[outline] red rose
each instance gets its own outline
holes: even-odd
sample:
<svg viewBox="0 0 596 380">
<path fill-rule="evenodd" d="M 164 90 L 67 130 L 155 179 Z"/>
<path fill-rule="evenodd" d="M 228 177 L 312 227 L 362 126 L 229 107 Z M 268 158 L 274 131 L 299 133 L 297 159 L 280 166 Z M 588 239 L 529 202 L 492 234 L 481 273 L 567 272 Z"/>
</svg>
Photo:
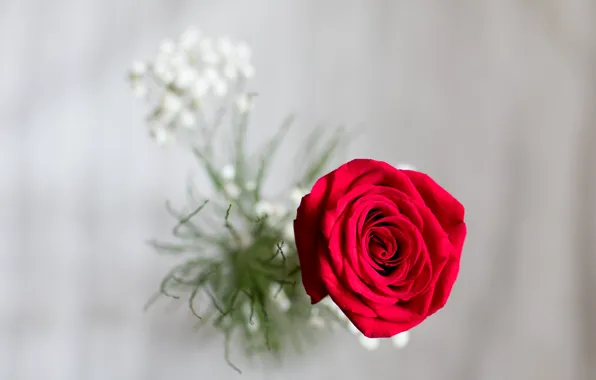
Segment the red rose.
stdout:
<svg viewBox="0 0 596 380">
<path fill-rule="evenodd" d="M 408 170 L 399 170 L 386 163 L 367 159 L 356 159 L 345 164 L 318 180 L 310 192 L 302 200 L 297 212 L 294 228 L 304 287 L 314 305 L 328 295 L 364 335 L 371 338 L 390 337 L 412 328 L 445 305 L 458 274 L 462 249 L 465 237 L 464 208 L 456 199 L 424 173 Z"/>
</svg>

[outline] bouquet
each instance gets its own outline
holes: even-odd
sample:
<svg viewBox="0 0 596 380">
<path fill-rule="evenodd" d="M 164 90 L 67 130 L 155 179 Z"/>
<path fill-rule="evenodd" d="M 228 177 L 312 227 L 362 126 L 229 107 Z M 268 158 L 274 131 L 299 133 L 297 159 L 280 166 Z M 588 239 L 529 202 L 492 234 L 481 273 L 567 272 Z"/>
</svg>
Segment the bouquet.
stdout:
<svg viewBox="0 0 596 380">
<path fill-rule="evenodd" d="M 294 162 L 303 164 L 296 179 L 288 179 L 287 199 L 271 199 L 264 187 L 274 156 L 294 118 L 289 117 L 259 151 L 249 152 L 246 146 L 249 118 L 257 97 L 250 87 L 250 79 L 255 75 L 249 45 L 226 38 L 210 38 L 191 27 L 176 40 L 164 40 L 154 60 L 133 63 L 129 78 L 133 93 L 148 105 L 147 124 L 150 136 L 159 144 L 187 148 L 208 176 L 210 189 L 188 188 L 188 205 L 177 208 L 167 203 L 167 208 L 173 219 L 172 241 L 152 241 L 151 245 L 159 252 L 179 256 L 179 260 L 162 280 L 157 294 L 149 304 L 161 296 L 184 300 L 199 326 L 208 324 L 223 333 L 226 362 L 239 371 L 230 359 L 231 341 L 241 348 L 247 357 L 270 355 L 278 358 L 291 347 L 299 351 L 306 342 L 336 328 L 349 330 L 369 350 L 377 348 L 383 339 L 390 339 L 399 349 L 408 343 L 410 330 L 445 305 L 457 276 L 466 231 L 463 206 L 434 180 L 410 167 L 396 168 L 384 162 L 370 159 L 355 159 L 333 168 L 333 161 L 339 149 L 349 143 L 349 133 L 341 128 L 330 130 L 316 129 L 304 142 L 305 150 Z M 227 156 L 220 157 L 226 149 L 219 144 L 227 132 L 234 142 Z"/>
</svg>

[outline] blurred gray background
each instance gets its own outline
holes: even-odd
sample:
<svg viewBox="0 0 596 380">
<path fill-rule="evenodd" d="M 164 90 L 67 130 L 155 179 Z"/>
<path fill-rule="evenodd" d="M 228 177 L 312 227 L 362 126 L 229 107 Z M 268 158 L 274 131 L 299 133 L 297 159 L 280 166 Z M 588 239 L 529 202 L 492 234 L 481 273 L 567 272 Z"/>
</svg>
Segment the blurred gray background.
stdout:
<svg viewBox="0 0 596 380">
<path fill-rule="evenodd" d="M 225 34 L 250 42 L 258 75 L 252 87 L 260 93 L 251 136 L 255 143 L 272 133 L 286 114 L 295 111 L 304 129 L 292 131 L 295 140 L 316 124 L 365 125 L 365 133 L 349 149 L 349 156 L 368 156 L 394 163 L 407 162 L 432 175 L 466 205 L 469 230 L 460 276 L 447 307 L 414 330 L 410 347 L 400 352 L 385 344 L 376 352 L 365 351 L 352 336 L 340 334 L 280 367 L 264 369 L 235 357 L 245 379 L 316 379 L 575 380 L 596 380 L 596 224 L 596 96 L 596 3 L 591 0 L 497 0 L 339 1 L 106 0 L 0 1 L 0 380 L 76 380 L 240 379 L 224 362 L 221 339 L 197 337 L 183 313 L 169 311 L 164 303 L 145 315 L 142 306 L 172 262 L 154 254 L 143 242 L 151 237 L 166 237 L 170 222 L 163 209 L 163 201 L 180 197 L 193 164 L 181 151 L 159 149 L 146 135 L 142 104 L 132 98 L 124 74 L 133 60 L 151 57 L 162 38 L 176 36 L 190 24 L 213 36 Z M 280 156 L 274 176 L 280 183 L 291 156 Z"/>
</svg>

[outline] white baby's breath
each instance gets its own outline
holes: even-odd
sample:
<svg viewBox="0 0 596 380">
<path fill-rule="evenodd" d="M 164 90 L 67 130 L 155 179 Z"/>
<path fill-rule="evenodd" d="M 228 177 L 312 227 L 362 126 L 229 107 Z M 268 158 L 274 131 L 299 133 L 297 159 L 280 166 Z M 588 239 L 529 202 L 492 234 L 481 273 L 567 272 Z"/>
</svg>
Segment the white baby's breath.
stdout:
<svg viewBox="0 0 596 380">
<path fill-rule="evenodd" d="M 240 67 L 240 70 L 245 77 L 247 78 L 251 78 L 255 76 L 256 71 L 254 67 L 255 66 L 249 65 L 251 64 L 247 64 Z"/>
<path fill-rule="evenodd" d="M 200 77 L 196 79 L 192 88 L 192 94 L 195 99 L 200 100 L 206 95 L 209 90 L 210 86 L 208 82 L 202 77 Z"/>
<path fill-rule="evenodd" d="M 196 118 L 194 114 L 191 111 L 187 110 L 183 110 L 180 114 L 180 124 L 186 128 L 191 129 L 195 127 L 196 123 Z"/>
<path fill-rule="evenodd" d="M 260 201 L 256 203 L 255 208 L 255 212 L 258 217 L 264 217 L 273 214 L 274 207 L 270 202 L 266 201 Z"/>
<path fill-rule="evenodd" d="M 184 89 L 189 88 L 194 84 L 195 84 L 197 79 L 198 75 L 197 71 L 193 68 L 189 66 L 183 66 L 179 68 L 178 73 L 176 79 L 176 85 L 179 87 Z"/>
<path fill-rule="evenodd" d="M 180 111 L 182 107 L 183 103 L 179 96 L 171 92 L 167 92 L 164 96 L 162 102 L 163 109 L 167 112 L 176 113 Z"/>
<path fill-rule="evenodd" d="M 250 112 L 253 104 L 248 94 L 246 79 L 254 75 L 254 68 L 250 60 L 251 56 L 250 46 L 243 42 L 237 42 L 227 37 L 215 38 L 203 36 L 197 28 L 188 28 L 176 39 L 165 39 L 158 47 L 157 52 L 153 59 L 133 62 L 129 75 L 132 91 L 136 97 L 145 101 L 153 108 L 148 113 L 150 122 L 157 122 L 167 126 L 166 133 L 151 131 L 151 135 L 162 144 L 166 140 L 171 142 L 181 129 L 192 129 L 197 133 L 204 129 L 195 128 L 199 119 L 201 126 L 210 126 L 214 124 L 218 115 L 214 110 L 234 107 L 242 113 Z"/>
<path fill-rule="evenodd" d="M 220 97 L 222 97 L 226 95 L 228 91 L 228 86 L 224 81 L 220 80 L 213 82 L 213 90 L 214 94 Z"/>
<path fill-rule="evenodd" d="M 253 105 L 252 97 L 245 94 L 244 94 L 240 96 L 239 96 L 236 102 L 236 105 L 239 112 L 243 114 L 248 112 L 252 109 Z"/>
<path fill-rule="evenodd" d="M 294 205 L 298 206 L 301 202 L 302 198 L 309 192 L 307 190 L 300 188 L 293 188 L 290 194 L 290 198 Z"/>
<path fill-rule="evenodd" d="M 366 349 L 370 351 L 376 350 L 380 345 L 380 339 L 374 338 L 369 338 L 361 334 L 358 338 L 360 344 Z"/>
<path fill-rule="evenodd" d="M 245 185 L 245 189 L 248 191 L 252 191 L 256 190 L 256 182 L 251 180 L 252 181 L 247 181 Z"/>
<path fill-rule="evenodd" d="M 226 193 L 231 199 L 235 199 L 239 197 L 241 193 L 241 189 L 234 183 L 228 183 L 224 185 L 224 189 Z"/>
<path fill-rule="evenodd" d="M 229 181 L 235 180 L 234 179 L 236 175 L 236 171 L 233 165 L 229 164 L 226 164 L 221 170 L 221 175 L 224 180 Z"/>
<path fill-rule="evenodd" d="M 269 290 L 270 297 L 275 303 L 283 312 L 287 312 L 291 307 L 291 303 L 284 290 L 279 288 L 279 285 L 272 285 Z"/>
<path fill-rule="evenodd" d="M 409 331 L 405 331 L 392 337 L 391 339 L 394 346 L 400 349 L 406 347 L 408 344 L 410 340 L 410 333 Z"/>
<path fill-rule="evenodd" d="M 294 230 L 293 223 L 288 223 L 284 228 L 284 237 L 286 241 L 294 242 Z"/>
<path fill-rule="evenodd" d="M 153 137 L 157 143 L 158 145 L 162 146 L 172 142 L 173 141 L 173 137 L 166 127 L 159 125 L 155 124 L 157 125 L 153 125 L 150 129 L 150 133 Z"/>
</svg>

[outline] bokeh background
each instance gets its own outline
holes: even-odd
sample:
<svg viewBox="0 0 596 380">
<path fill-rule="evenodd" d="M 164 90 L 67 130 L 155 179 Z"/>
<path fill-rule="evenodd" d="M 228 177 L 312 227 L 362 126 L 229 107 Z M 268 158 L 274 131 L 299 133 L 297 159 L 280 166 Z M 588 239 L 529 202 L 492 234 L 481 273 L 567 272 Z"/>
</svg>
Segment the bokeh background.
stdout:
<svg viewBox="0 0 596 380">
<path fill-rule="evenodd" d="M 144 242 L 151 237 L 166 236 L 170 223 L 162 202 L 183 196 L 185 181 L 194 168 L 187 155 L 175 150 L 158 148 L 147 136 L 143 121 L 144 106 L 132 97 L 124 76 L 132 60 L 152 57 L 159 42 L 195 24 L 210 35 L 230 35 L 250 42 L 258 75 L 252 86 L 260 93 L 253 119 L 251 139 L 255 144 L 273 132 L 287 113 L 297 112 L 301 127 L 293 130 L 290 141 L 296 141 L 315 125 L 362 125 L 364 133 L 349 149 L 349 156 L 368 156 L 393 163 L 406 162 L 432 175 L 466 205 L 469 230 L 459 280 L 446 308 L 413 330 L 411 346 L 401 352 L 386 344 L 375 352 L 365 351 L 350 334 L 340 334 L 281 366 L 264 369 L 235 357 L 245 379 L 313 379 L 596 380 L 596 150 L 596 3 L 591 0 L 420 0 L 416 1 L 274 0 L 103 0 L 1 0 L 0 11 L 0 380 L 91 380 L 230 379 L 239 377 L 224 362 L 220 338 L 203 339 L 192 333 L 187 318 L 163 305 L 144 315 L 142 306 L 171 262 L 154 254 Z M 293 157 L 281 154 L 274 172 L 275 183 L 281 183 Z"/>
</svg>

